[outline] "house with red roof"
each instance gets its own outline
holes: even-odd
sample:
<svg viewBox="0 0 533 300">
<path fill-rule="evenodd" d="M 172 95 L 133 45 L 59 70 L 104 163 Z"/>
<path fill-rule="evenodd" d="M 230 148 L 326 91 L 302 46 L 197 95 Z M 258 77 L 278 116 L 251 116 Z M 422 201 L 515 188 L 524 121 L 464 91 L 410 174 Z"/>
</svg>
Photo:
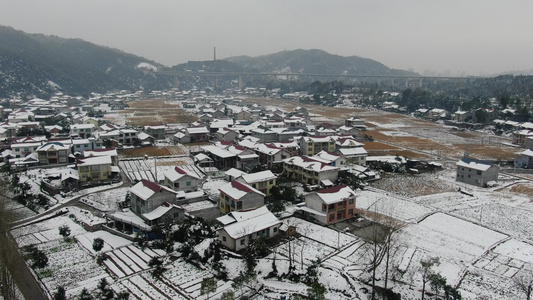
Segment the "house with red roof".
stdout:
<svg viewBox="0 0 533 300">
<path fill-rule="evenodd" d="M 219 189 L 220 193 L 220 199 L 219 203 L 220 211 L 224 214 L 234 211 L 244 211 L 254 209 L 264 205 L 264 200 L 265 194 L 249 185 L 248 184 L 239 182 L 235 180 L 223 186 Z"/>
<path fill-rule="evenodd" d="M 200 176 L 188 169 L 177 166 L 165 172 L 164 173 L 165 180 L 165 185 L 173 190 L 178 191 L 191 192 L 196 191 L 201 180 Z"/>
<path fill-rule="evenodd" d="M 327 225 L 355 217 L 356 201 L 356 194 L 348 185 L 341 185 L 316 191 L 305 195 L 305 200 L 306 206 L 300 208 L 302 214 L 306 219 L 318 222 Z"/>
<path fill-rule="evenodd" d="M 130 190 L 131 199 L 130 197 L 131 210 L 138 215 L 149 213 L 161 205 L 166 202 L 171 203 L 176 203 L 176 192 L 171 189 L 148 180 L 143 179 L 132 187 Z"/>
</svg>

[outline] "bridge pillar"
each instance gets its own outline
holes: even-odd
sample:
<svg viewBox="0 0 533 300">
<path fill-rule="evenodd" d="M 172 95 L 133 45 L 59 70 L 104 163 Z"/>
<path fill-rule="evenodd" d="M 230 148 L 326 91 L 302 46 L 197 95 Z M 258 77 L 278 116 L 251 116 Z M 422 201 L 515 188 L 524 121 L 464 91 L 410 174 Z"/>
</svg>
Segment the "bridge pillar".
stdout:
<svg viewBox="0 0 533 300">
<path fill-rule="evenodd" d="M 423 78 L 421 78 L 419 82 L 419 87 L 422 87 L 423 85 Z"/>
<path fill-rule="evenodd" d="M 395 86 L 395 80 L 393 77 L 391 80 L 391 86 Z"/>
<path fill-rule="evenodd" d="M 173 87 L 179 89 L 179 83 L 178 76 L 173 76 Z"/>
<path fill-rule="evenodd" d="M 405 87 L 408 88 L 409 86 L 409 78 L 406 78 L 405 83 Z"/>
<path fill-rule="evenodd" d="M 244 86 L 243 81 L 242 75 L 239 75 L 238 80 L 238 84 L 239 90 L 242 90 Z"/>
</svg>

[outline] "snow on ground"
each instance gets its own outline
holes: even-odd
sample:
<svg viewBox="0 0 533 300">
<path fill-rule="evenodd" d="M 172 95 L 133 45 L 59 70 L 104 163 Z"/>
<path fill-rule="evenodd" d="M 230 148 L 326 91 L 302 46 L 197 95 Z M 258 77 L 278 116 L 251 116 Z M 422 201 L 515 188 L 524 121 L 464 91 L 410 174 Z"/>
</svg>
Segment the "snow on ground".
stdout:
<svg viewBox="0 0 533 300">
<path fill-rule="evenodd" d="M 114 212 L 118 210 L 118 203 L 125 201 L 125 197 L 128 191 L 129 191 L 129 187 L 123 187 L 105 191 L 99 192 L 88 195 L 81 198 L 79 201 L 98 210 L 104 212 Z"/>
<path fill-rule="evenodd" d="M 374 189 L 366 189 L 363 191 L 357 191 L 357 196 L 356 205 L 358 209 L 361 209 L 376 212 L 387 215 L 399 220 L 407 222 L 413 222 L 435 210 L 424 205 L 413 202 L 393 194 L 386 193 L 386 192 Z"/>
<path fill-rule="evenodd" d="M 83 234 L 76 236 L 76 240 L 88 251 L 93 254 L 98 253 L 92 249 L 93 242 L 95 238 L 100 238 L 104 240 L 104 246 L 100 252 L 102 253 L 110 251 L 114 249 L 132 244 L 131 241 L 102 230 L 92 232 L 87 232 Z"/>
<path fill-rule="evenodd" d="M 220 192 L 219 191 L 220 188 L 228 183 L 229 182 L 223 179 L 209 179 L 202 184 L 202 188 L 206 193 L 209 197 L 211 199 L 219 199 Z"/>
</svg>

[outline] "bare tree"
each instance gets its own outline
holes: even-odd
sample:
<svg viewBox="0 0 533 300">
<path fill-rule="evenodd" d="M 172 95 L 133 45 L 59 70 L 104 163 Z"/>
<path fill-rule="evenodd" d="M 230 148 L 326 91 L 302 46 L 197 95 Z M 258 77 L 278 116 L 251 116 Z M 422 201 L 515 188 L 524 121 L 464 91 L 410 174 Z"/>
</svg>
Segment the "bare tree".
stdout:
<svg viewBox="0 0 533 300">
<path fill-rule="evenodd" d="M 532 266 L 528 264 L 527 267 L 525 264 L 524 266 L 518 273 L 514 278 L 515 281 L 520 290 L 525 293 L 526 299 L 527 300 L 531 300 L 531 296 L 533 291 L 533 270 Z"/>
<path fill-rule="evenodd" d="M 423 282 L 421 300 L 424 300 L 426 284 L 431 279 L 433 274 L 432 267 L 440 264 L 440 261 L 438 257 L 430 257 L 432 258 L 422 259 L 420 262 L 422 266 L 422 284 Z"/>
<path fill-rule="evenodd" d="M 16 292 L 17 288 L 14 279 L 9 270 L 13 270 L 17 261 L 20 257 L 18 251 L 13 243 L 9 232 L 10 224 L 13 220 L 14 217 L 11 211 L 7 209 L 7 202 L 10 201 L 6 196 L 7 188 L 6 190 L 7 183 L 0 179 L 0 245 L 2 245 L 0 248 L 0 276 L 1 294 L 4 299 L 16 299 Z"/>
<path fill-rule="evenodd" d="M 393 258 L 399 246 L 397 235 L 403 226 L 403 223 L 391 217 L 393 211 L 393 207 L 384 208 L 375 206 L 375 211 L 362 211 L 361 214 L 375 222 L 374 224 L 369 227 L 366 236 L 368 253 L 367 251 L 368 264 L 367 271 L 371 272 L 372 290 L 371 299 L 376 299 L 376 290 L 375 288 L 377 276 L 377 268 L 384 263 L 385 274 L 384 275 L 384 287 L 386 290 L 388 286 L 389 272 Z"/>
</svg>

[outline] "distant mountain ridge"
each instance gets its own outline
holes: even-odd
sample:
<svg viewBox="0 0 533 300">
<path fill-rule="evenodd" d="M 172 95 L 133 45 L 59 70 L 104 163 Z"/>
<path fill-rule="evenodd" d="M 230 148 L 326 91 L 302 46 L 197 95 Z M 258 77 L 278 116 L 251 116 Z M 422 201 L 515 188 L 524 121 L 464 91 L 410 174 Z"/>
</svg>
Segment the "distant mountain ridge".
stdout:
<svg viewBox="0 0 533 300">
<path fill-rule="evenodd" d="M 42 97 L 55 92 L 62 92 L 72 95 L 86 95 L 92 92 L 104 92 L 115 90 L 161 89 L 170 87 L 170 79 L 156 76 L 151 69 L 162 66 L 157 63 L 119 50 L 97 45 L 80 39 L 68 39 L 38 34 L 30 34 L 4 26 L 0 26 L 0 97 L 5 98 L 19 96 L 29 97 L 34 96 Z"/>
<path fill-rule="evenodd" d="M 290 73 L 325 74 L 367 75 L 419 75 L 415 73 L 403 70 L 392 69 L 379 62 L 371 59 L 354 56 L 345 57 L 337 55 L 331 54 L 325 51 L 317 49 L 312 49 L 308 50 L 298 49 L 299 50 L 285 51 L 256 57 L 244 56 L 229 57 L 223 60 L 235 63 L 240 66 L 243 70 L 255 72 Z"/>
<path fill-rule="evenodd" d="M 148 91 L 172 88 L 172 78 L 167 76 L 159 76 L 153 71 L 163 66 L 158 63 L 120 50 L 98 45 L 78 39 L 68 39 L 40 34 L 29 34 L 0 24 L 0 98 L 21 97 L 46 97 L 56 92 L 62 92 L 71 95 L 87 95 L 92 92 L 104 93 L 115 90 L 128 90 L 132 91 L 143 89 Z M 391 69 L 376 61 L 356 56 L 344 57 L 316 49 L 308 50 L 299 49 L 255 57 L 239 56 L 213 61 L 191 61 L 171 67 L 176 70 L 232 72 L 241 71 L 275 73 L 338 74 L 355 75 L 418 75 L 408 71 Z M 182 76 L 179 80 L 181 88 L 208 87 L 213 85 L 212 78 Z M 229 80 L 225 88 L 234 88 Z M 222 81 L 218 82 L 222 87 Z"/>
</svg>

